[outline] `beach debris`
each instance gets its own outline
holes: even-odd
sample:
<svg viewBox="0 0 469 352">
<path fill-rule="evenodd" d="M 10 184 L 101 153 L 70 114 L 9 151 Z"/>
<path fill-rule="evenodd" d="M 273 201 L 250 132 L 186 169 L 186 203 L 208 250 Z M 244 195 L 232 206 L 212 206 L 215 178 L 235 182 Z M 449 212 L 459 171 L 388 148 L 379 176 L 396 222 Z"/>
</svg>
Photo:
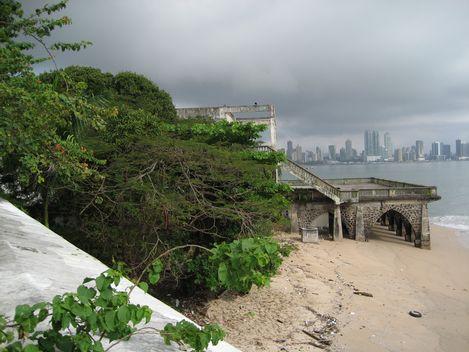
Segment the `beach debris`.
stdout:
<svg viewBox="0 0 469 352">
<path fill-rule="evenodd" d="M 288 340 L 284 339 L 275 339 L 274 342 L 279 343 L 284 343 Z"/>
<path fill-rule="evenodd" d="M 321 334 L 316 333 L 307 331 L 308 330 L 303 329 L 302 332 L 319 342 L 321 344 L 326 345 L 328 346 L 332 344 L 332 341 L 326 338 Z"/>
<path fill-rule="evenodd" d="M 353 294 L 354 292 L 354 294 L 368 297 L 372 297 L 374 296 L 370 293 L 364 291 L 354 290 Z"/>
<path fill-rule="evenodd" d="M 309 344 L 315 347 L 322 349 L 326 349 L 328 346 L 315 341 L 311 342 Z"/>
<path fill-rule="evenodd" d="M 414 310 L 410 310 L 408 314 L 413 317 L 418 318 L 422 317 L 422 313 L 419 313 L 421 312 Z"/>
</svg>

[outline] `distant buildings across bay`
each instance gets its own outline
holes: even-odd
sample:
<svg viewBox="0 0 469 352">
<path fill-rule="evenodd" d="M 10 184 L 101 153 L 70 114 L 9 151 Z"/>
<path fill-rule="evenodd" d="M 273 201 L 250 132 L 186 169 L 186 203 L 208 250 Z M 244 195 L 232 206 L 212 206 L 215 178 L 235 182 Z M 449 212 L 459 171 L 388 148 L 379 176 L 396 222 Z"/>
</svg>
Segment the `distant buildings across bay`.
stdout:
<svg viewBox="0 0 469 352">
<path fill-rule="evenodd" d="M 291 140 L 287 142 L 286 150 L 282 149 L 286 154 L 288 158 L 296 162 L 304 164 L 329 163 L 379 162 L 433 161 L 452 160 L 469 160 L 469 144 L 459 139 L 455 140 L 455 150 L 452 150 L 451 145 L 436 141 L 431 144 L 425 153 L 425 146 L 423 140 L 416 140 L 414 145 L 395 148 L 393 146 L 391 135 L 389 132 L 385 132 L 381 140 L 379 131 L 375 130 L 368 130 L 364 132 L 364 149 L 360 152 L 353 148 L 351 139 L 347 139 L 341 148 L 331 144 L 324 152 L 318 145 L 314 150 L 303 150 L 302 146 L 298 144 L 295 146 Z"/>
</svg>

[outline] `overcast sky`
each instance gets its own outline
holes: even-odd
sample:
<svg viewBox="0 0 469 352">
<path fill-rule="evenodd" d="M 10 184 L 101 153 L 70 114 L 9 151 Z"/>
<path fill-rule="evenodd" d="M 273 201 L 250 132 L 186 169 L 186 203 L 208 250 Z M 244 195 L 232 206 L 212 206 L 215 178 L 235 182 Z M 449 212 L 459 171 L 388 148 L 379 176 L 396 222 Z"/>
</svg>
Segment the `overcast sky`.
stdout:
<svg viewBox="0 0 469 352">
<path fill-rule="evenodd" d="M 238 0 L 234 1 L 212 0 L 72 0 L 64 13 L 72 17 L 73 25 L 53 37 L 62 40 L 91 40 L 95 45 L 77 54 L 58 54 L 57 60 L 62 67 L 72 64 L 90 65 L 112 72 L 127 70 L 143 73 L 172 95 L 176 106 L 207 106 L 268 103 L 276 105 L 278 116 L 280 148 L 290 139 L 308 149 L 333 143 L 341 147 L 347 137 L 361 150 L 363 146 L 363 131 L 368 128 L 391 133 L 394 145 L 411 145 L 417 139 L 424 139 L 427 150 L 432 139 L 453 143 L 457 137 L 469 140 L 469 1 L 355 0 L 303 0 Z M 34 4 L 42 1 L 27 1 Z"/>
</svg>

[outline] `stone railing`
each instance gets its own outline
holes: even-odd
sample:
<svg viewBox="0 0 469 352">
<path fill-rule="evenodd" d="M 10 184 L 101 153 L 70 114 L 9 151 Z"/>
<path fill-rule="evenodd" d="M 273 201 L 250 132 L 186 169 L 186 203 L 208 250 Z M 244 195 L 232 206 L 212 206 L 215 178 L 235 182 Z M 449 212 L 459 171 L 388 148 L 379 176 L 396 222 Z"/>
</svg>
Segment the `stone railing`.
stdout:
<svg viewBox="0 0 469 352">
<path fill-rule="evenodd" d="M 418 187 L 400 187 L 385 189 L 362 189 L 346 191 L 341 191 L 340 198 L 341 202 L 357 202 L 361 200 L 375 200 L 398 199 L 420 199 L 435 200 L 440 199 L 437 193 L 436 187 L 416 186 Z"/>
<path fill-rule="evenodd" d="M 307 169 L 292 161 L 287 158 L 286 162 L 282 163 L 282 167 L 284 168 L 293 175 L 297 177 L 302 183 L 315 189 L 322 193 L 337 203 L 340 203 L 340 191 L 335 187 L 324 180 Z M 257 148 L 257 150 L 262 151 L 274 151 L 276 150 L 268 146 L 262 145 Z M 290 183 L 290 181 L 286 181 L 286 183 Z"/>
<path fill-rule="evenodd" d="M 358 202 L 361 200 L 412 199 L 435 200 L 440 199 L 437 193 L 437 188 L 432 186 L 423 186 L 402 182 L 376 178 L 349 178 L 325 180 L 316 175 L 309 170 L 288 159 L 280 166 L 297 178 L 292 180 L 280 180 L 295 188 L 303 188 L 305 187 L 315 189 L 331 199 L 337 204 L 348 202 Z M 276 150 L 269 146 L 263 145 L 257 147 L 257 150 L 267 152 Z M 340 189 L 340 185 L 356 185 L 358 189 L 344 190 Z M 370 184 L 376 184 L 376 188 L 370 187 L 369 186 L 365 189 L 360 189 L 360 185 L 365 183 Z M 388 188 L 382 188 L 384 186 Z"/>
</svg>

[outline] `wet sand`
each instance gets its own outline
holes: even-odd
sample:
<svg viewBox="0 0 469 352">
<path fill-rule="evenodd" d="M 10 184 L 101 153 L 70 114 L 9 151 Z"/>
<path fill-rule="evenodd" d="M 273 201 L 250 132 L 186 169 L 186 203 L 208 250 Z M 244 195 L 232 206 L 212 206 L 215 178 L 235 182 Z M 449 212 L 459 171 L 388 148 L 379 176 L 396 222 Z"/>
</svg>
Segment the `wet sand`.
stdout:
<svg viewBox="0 0 469 352">
<path fill-rule="evenodd" d="M 237 297 L 226 294 L 208 304 L 207 317 L 222 324 L 229 334 L 226 340 L 244 351 L 316 351 L 320 350 L 347 351 L 469 351 L 469 250 L 461 246 L 455 231 L 447 228 L 432 226 L 432 250 L 418 249 L 403 241 L 379 231 L 367 242 L 362 243 L 350 240 L 339 242 L 322 241 L 318 244 L 302 244 L 296 237 L 284 234 L 280 237 L 299 246 L 283 264 L 279 275 L 274 278 L 269 288 L 253 289 L 249 294 Z M 422 313 L 422 318 L 414 318 L 407 313 L 414 309 Z M 373 297 L 354 294 L 356 290 L 372 294 Z"/>
</svg>

